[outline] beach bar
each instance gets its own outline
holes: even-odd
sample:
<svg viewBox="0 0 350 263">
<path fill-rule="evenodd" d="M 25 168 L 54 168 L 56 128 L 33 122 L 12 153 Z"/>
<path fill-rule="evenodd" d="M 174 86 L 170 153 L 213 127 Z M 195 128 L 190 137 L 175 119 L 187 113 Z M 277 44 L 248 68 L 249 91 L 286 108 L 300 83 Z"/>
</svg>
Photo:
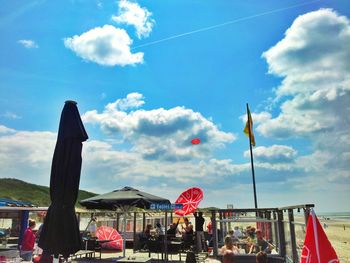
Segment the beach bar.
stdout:
<svg viewBox="0 0 350 263">
<path fill-rule="evenodd" d="M 211 220 L 212 226 L 212 235 L 207 252 L 198 253 L 195 248 L 192 251 L 188 250 L 179 251 L 181 256 L 179 258 L 167 257 L 171 254 L 166 251 L 162 251 L 164 258 L 162 256 L 162 261 L 176 261 L 191 262 L 188 258 L 189 254 L 195 254 L 196 263 L 204 262 L 205 258 L 211 259 L 223 260 L 219 250 L 224 244 L 224 239 L 234 227 L 239 227 L 243 232 L 246 227 L 253 227 L 262 231 L 266 240 L 273 246 L 273 250 L 268 254 L 269 262 L 284 263 L 295 263 L 299 262 L 302 248 L 305 237 L 306 223 L 311 210 L 315 206 L 312 204 L 304 204 L 292 206 L 273 208 L 260 208 L 256 209 L 252 208 L 220 209 L 199 209 L 205 214 L 207 221 Z M 149 220 L 160 221 L 159 211 L 145 210 L 132 213 L 134 216 L 129 217 L 127 222 L 128 228 L 128 237 L 129 243 L 132 243 L 133 250 L 128 252 L 133 254 L 133 258 L 143 258 L 147 257 L 150 261 L 154 261 L 151 254 L 147 251 L 139 251 L 135 246 L 136 238 L 136 221 L 137 215 L 142 215 L 142 220 L 141 229 L 143 229 L 146 222 L 146 213 Z M 29 212 L 45 211 L 47 208 L 31 207 L 3 207 L 0 209 L 3 216 L 18 218 L 16 222 L 21 220 L 22 217 L 27 218 Z M 254 251 L 246 251 L 245 243 L 243 239 L 236 243 L 242 253 L 234 256 L 234 262 L 255 262 L 255 255 Z M 120 212 L 114 210 L 114 213 L 104 212 L 104 218 L 108 213 L 115 221 L 112 225 L 118 230 L 125 227 L 121 225 L 126 222 L 122 218 Z M 172 211 L 162 211 L 161 214 L 165 215 L 164 220 L 164 225 L 166 225 L 174 220 Z M 157 214 L 156 219 L 151 219 Z M 205 233 L 207 238 L 209 233 Z M 159 260 L 157 255 L 157 262 Z"/>
</svg>

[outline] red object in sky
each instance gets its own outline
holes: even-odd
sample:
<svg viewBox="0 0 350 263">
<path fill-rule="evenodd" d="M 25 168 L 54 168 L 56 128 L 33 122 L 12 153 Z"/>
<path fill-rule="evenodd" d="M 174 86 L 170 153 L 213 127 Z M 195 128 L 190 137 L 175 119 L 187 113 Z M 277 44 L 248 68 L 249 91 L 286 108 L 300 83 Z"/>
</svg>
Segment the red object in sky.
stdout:
<svg viewBox="0 0 350 263">
<path fill-rule="evenodd" d="M 177 215 L 184 216 L 194 212 L 197 208 L 198 205 L 203 198 L 203 192 L 200 188 L 196 187 L 192 187 L 194 188 L 190 188 L 185 191 L 179 196 L 175 202 L 177 204 L 182 204 L 184 208 L 180 209 L 175 209 L 174 211 Z"/>
<path fill-rule="evenodd" d="M 301 255 L 300 263 L 338 263 L 340 262 L 338 258 L 334 249 L 328 239 L 322 227 L 313 210 L 312 210 L 309 216 L 307 226 L 305 239 L 304 244 Z"/>
<path fill-rule="evenodd" d="M 191 140 L 191 142 L 193 145 L 197 145 L 200 144 L 201 141 L 200 138 L 195 138 Z"/>
<path fill-rule="evenodd" d="M 100 240 L 112 240 L 108 242 L 101 242 L 101 247 L 107 249 L 122 250 L 123 248 L 123 240 L 121 236 L 116 229 L 106 226 L 100 226 L 99 228 L 98 226 L 96 233 L 96 237 Z"/>
</svg>

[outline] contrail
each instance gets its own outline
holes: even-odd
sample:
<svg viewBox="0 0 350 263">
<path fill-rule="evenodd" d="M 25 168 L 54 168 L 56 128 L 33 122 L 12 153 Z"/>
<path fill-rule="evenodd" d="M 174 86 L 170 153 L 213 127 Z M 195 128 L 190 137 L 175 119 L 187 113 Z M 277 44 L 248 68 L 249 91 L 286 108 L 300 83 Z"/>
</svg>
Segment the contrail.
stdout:
<svg viewBox="0 0 350 263">
<path fill-rule="evenodd" d="M 311 1 L 286 7 L 273 10 L 257 14 L 244 17 L 229 21 L 219 24 L 207 27 L 184 33 L 172 36 L 162 39 L 150 42 L 133 47 L 131 50 L 137 49 L 143 47 L 150 46 L 159 43 L 182 37 L 193 34 L 225 26 L 231 24 L 237 23 L 243 21 L 249 20 L 258 17 L 264 16 L 266 15 L 280 12 L 294 8 L 307 5 L 318 2 L 323 1 L 321 0 L 313 0 L 315 1 Z"/>
</svg>

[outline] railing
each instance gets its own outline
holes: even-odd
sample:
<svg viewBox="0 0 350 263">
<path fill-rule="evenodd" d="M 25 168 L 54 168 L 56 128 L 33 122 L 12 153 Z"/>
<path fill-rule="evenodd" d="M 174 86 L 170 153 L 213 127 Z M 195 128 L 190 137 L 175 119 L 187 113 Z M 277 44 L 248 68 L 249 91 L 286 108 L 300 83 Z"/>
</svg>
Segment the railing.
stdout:
<svg viewBox="0 0 350 263">
<path fill-rule="evenodd" d="M 239 223 L 245 226 L 249 223 L 256 223 L 256 228 L 262 228 L 266 227 L 265 237 L 267 236 L 268 241 L 273 244 L 275 248 L 274 251 L 276 257 L 284 259 L 284 262 L 291 262 L 295 263 L 299 262 L 299 256 L 301 252 L 302 242 L 305 236 L 306 220 L 310 212 L 310 209 L 315 206 L 312 204 L 304 204 L 277 208 L 263 208 L 255 209 L 251 208 L 247 209 L 225 209 L 211 210 L 212 215 L 213 233 L 213 254 L 217 257 L 219 256 L 218 249 L 219 245 L 223 243 L 223 239 L 232 227 L 232 223 L 237 225 Z M 295 210 L 298 212 L 302 212 L 303 215 L 295 217 Z M 246 258 L 253 257 L 253 255 L 245 255 Z"/>
</svg>

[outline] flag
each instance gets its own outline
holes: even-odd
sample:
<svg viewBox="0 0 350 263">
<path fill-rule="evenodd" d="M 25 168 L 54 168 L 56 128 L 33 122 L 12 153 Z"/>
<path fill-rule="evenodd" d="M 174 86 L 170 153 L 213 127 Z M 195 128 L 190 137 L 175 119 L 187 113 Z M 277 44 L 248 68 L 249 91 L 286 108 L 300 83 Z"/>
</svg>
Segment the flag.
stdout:
<svg viewBox="0 0 350 263">
<path fill-rule="evenodd" d="M 328 239 L 322 227 L 313 210 L 309 216 L 307 226 L 305 240 L 300 259 L 300 263 L 338 263 L 340 262 L 338 258 L 334 249 Z"/>
<path fill-rule="evenodd" d="M 248 137 L 249 139 L 249 127 L 250 129 L 250 141 L 251 145 L 255 146 L 255 139 L 253 131 L 253 123 L 249 108 L 248 107 L 247 105 L 247 111 L 248 119 L 245 126 L 244 131 L 243 131 Z M 248 122 L 249 120 L 249 124 Z"/>
</svg>

